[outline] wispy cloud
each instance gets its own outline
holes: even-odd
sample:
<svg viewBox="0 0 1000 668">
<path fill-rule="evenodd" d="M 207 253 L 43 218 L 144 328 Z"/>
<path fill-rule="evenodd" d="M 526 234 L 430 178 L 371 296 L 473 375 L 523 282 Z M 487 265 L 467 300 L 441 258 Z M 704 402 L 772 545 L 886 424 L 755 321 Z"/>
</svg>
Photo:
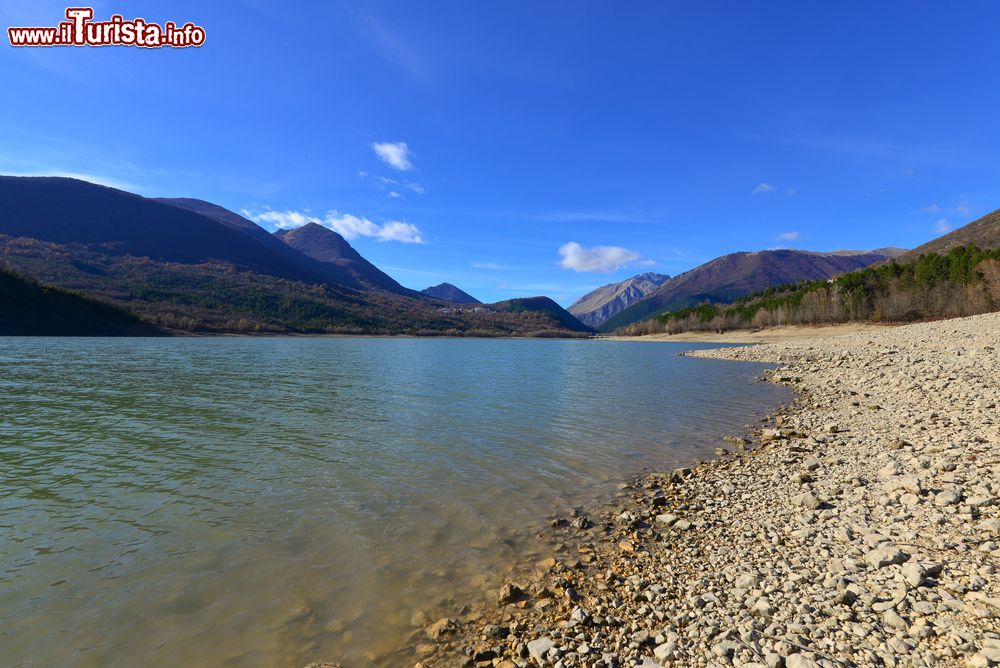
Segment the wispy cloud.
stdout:
<svg viewBox="0 0 1000 668">
<path fill-rule="evenodd" d="M 394 169 L 401 171 L 409 171 L 414 168 L 411 158 L 411 153 L 408 146 L 405 142 L 373 142 L 371 146 L 377 157 Z"/>
<path fill-rule="evenodd" d="M 551 222 L 606 222 L 629 223 L 654 223 L 662 221 L 663 217 L 634 211 L 608 210 L 577 210 L 575 211 L 555 211 L 536 213 L 521 214 L 521 217 Z"/>
<path fill-rule="evenodd" d="M 499 270 L 504 268 L 499 264 L 495 262 L 480 262 L 472 261 L 471 266 L 478 269 Z"/>
<path fill-rule="evenodd" d="M 395 186 L 408 189 L 417 194 L 423 194 L 427 191 L 423 186 L 417 183 L 406 180 L 401 180 L 403 181 L 381 176 L 375 176 L 376 180 L 384 187 Z"/>
<path fill-rule="evenodd" d="M 404 199 L 403 189 L 419 195 L 423 195 L 427 192 L 425 187 L 418 183 L 405 179 L 396 179 L 380 175 L 369 174 L 366 170 L 358 170 L 358 177 L 364 180 L 371 180 L 379 191 L 383 192 L 391 199 Z"/>
<path fill-rule="evenodd" d="M 640 259 L 640 254 L 632 250 L 615 246 L 597 246 L 589 248 L 585 248 L 576 242 L 568 242 L 559 248 L 559 253 L 562 258 L 559 266 L 578 272 L 591 272 L 610 273 L 635 262 Z"/>
<path fill-rule="evenodd" d="M 402 221 L 389 221 L 379 225 L 364 217 L 330 211 L 323 217 L 312 216 L 305 212 L 288 210 L 278 211 L 267 209 L 263 211 L 254 211 L 244 208 L 240 212 L 254 222 L 272 226 L 277 229 L 294 229 L 311 222 L 317 223 L 340 234 L 349 240 L 361 237 L 368 237 L 384 241 L 395 241 L 403 243 L 422 244 L 426 242 L 420 231 L 415 225 Z"/>
<path fill-rule="evenodd" d="M 855 136 L 836 136 L 817 133 L 800 133 L 796 135 L 776 136 L 747 136 L 748 140 L 770 145 L 787 147 L 829 153 L 835 153 L 861 157 L 887 160 L 907 165 L 922 164 L 968 167 L 969 156 L 967 151 L 941 146 L 919 145 L 911 143 L 896 143 Z M 907 171 L 912 174 L 912 167 L 907 167 Z"/>
<path fill-rule="evenodd" d="M 935 224 L 934 228 L 935 232 L 939 234 L 943 234 L 947 233 L 951 231 L 952 227 L 951 223 L 945 218 L 943 218 L 938 220 Z"/>
<path fill-rule="evenodd" d="M 955 202 L 953 206 L 942 206 L 937 203 L 932 203 L 914 210 L 914 214 L 928 214 L 937 216 L 943 214 L 952 214 L 965 217 L 972 214 L 973 208 L 970 202 L 961 195 L 955 195 Z"/>
<path fill-rule="evenodd" d="M 768 194 L 774 192 L 777 188 L 771 184 L 766 182 L 762 182 L 756 186 L 752 189 L 751 194 L 757 195 L 758 194 Z"/>
<path fill-rule="evenodd" d="M 383 18 L 370 15 L 360 17 L 361 27 L 367 31 L 371 38 L 370 42 L 377 50 L 380 56 L 386 61 L 404 69 L 417 78 L 425 81 L 431 78 L 431 71 L 428 60 L 423 52 L 414 46 L 412 42 L 400 31 L 389 22 Z"/>
<path fill-rule="evenodd" d="M 782 232 L 777 235 L 776 239 L 780 241 L 794 241 L 799 239 L 801 235 L 799 231 L 789 231 L 787 232 Z"/>
</svg>

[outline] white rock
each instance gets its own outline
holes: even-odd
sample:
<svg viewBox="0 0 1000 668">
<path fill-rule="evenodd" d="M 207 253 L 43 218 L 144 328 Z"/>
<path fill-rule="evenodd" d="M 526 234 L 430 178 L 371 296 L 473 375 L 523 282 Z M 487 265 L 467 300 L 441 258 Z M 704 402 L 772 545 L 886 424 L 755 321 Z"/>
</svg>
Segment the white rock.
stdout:
<svg viewBox="0 0 1000 668">
<path fill-rule="evenodd" d="M 785 657 L 785 668 L 821 668 L 817 662 L 799 653 Z"/>
<path fill-rule="evenodd" d="M 528 642 L 527 645 L 528 651 L 531 658 L 540 663 L 552 648 L 555 647 L 555 643 L 552 639 L 545 637 Z"/>
<path fill-rule="evenodd" d="M 908 559 L 908 555 L 891 543 L 884 543 L 865 554 L 865 560 L 868 565 L 873 568 L 880 569 L 893 564 L 902 564 Z"/>
</svg>

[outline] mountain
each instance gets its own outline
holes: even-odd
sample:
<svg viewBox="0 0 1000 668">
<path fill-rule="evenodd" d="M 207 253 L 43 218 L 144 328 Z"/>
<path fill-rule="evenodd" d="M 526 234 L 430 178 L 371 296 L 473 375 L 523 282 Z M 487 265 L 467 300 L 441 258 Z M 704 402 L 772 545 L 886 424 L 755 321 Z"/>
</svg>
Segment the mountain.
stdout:
<svg viewBox="0 0 1000 668">
<path fill-rule="evenodd" d="M 425 289 L 420 292 L 430 297 L 441 300 L 459 304 L 480 304 L 483 303 L 452 284 L 448 283 L 443 283 Z"/>
<path fill-rule="evenodd" d="M 900 256 L 899 261 L 904 262 L 911 261 L 923 254 L 933 253 L 944 254 L 953 248 L 970 244 L 976 246 L 982 250 L 991 250 L 1000 248 L 1000 209 L 982 217 L 962 227 L 922 245 Z"/>
<path fill-rule="evenodd" d="M 269 251 L 310 272 L 313 280 L 320 280 L 355 289 L 364 289 L 365 285 L 361 282 L 356 274 L 343 267 L 333 264 L 321 262 L 305 254 L 286 243 L 279 237 L 265 230 L 252 221 L 218 205 L 198 199 L 188 198 L 155 198 L 155 201 L 197 213 L 244 234 L 259 243 Z"/>
<path fill-rule="evenodd" d="M 617 283 L 608 284 L 590 292 L 571 305 L 567 310 L 582 322 L 592 327 L 597 327 L 610 318 L 656 291 L 670 276 L 662 274 L 647 272 Z"/>
<path fill-rule="evenodd" d="M 0 219 L 0 234 L 16 237 L 26 237 L 57 244 L 78 244 L 101 248 L 103 253 L 112 256 L 146 257 L 158 261 L 194 264 L 212 261 L 223 261 L 256 272 L 289 279 L 320 282 L 326 280 L 325 276 L 264 246 L 246 234 L 197 213 L 130 193 L 74 179 L 55 177 L 18 177 L 0 176 L 0 199 L 4 212 Z"/>
<path fill-rule="evenodd" d="M 340 236 L 317 225 L 276 237 L 236 214 L 199 199 L 156 200 L 74 179 L 50 177 L 0 177 L 0 264 L 43 282 L 125 310 L 147 323 L 173 331 L 443 335 L 526 336 L 538 332 L 578 335 L 579 328 L 563 326 L 561 313 L 444 304 L 401 286 L 365 260 Z"/>
<path fill-rule="evenodd" d="M 888 254 L 872 251 L 842 251 L 827 253 L 791 250 L 768 250 L 764 251 L 734 253 L 720 257 L 666 281 L 652 295 L 636 303 L 604 322 L 598 329 L 607 332 L 648 318 L 664 311 L 680 309 L 706 302 L 725 303 L 768 287 L 808 280 L 827 279 L 842 273 L 865 267 L 890 258 Z"/>
<path fill-rule="evenodd" d="M 115 307 L 61 289 L 45 286 L 33 280 L 0 266 L 0 336 L 55 336 L 62 335 L 85 336 L 143 336 L 163 334 L 160 330 L 141 321 L 135 316 Z"/>
<path fill-rule="evenodd" d="M 504 312 L 538 314 L 546 316 L 561 327 L 576 332 L 593 332 L 594 329 L 583 323 L 553 300 L 547 297 L 540 296 L 528 298 L 518 298 L 499 302 L 489 306 L 493 309 Z"/>
<path fill-rule="evenodd" d="M 278 231 L 273 234 L 288 246 L 329 267 L 335 267 L 350 274 L 354 279 L 364 285 L 381 288 L 393 293 L 416 297 L 421 295 L 415 291 L 405 288 L 389 276 L 380 270 L 363 257 L 339 234 L 314 222 L 310 222 L 298 228 Z"/>
</svg>

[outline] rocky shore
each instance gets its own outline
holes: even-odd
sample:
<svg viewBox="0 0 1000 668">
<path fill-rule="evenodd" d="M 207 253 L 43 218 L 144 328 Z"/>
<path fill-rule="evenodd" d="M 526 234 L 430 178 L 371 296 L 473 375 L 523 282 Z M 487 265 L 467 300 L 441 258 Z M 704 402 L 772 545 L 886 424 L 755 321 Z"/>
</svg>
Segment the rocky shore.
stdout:
<svg viewBox="0 0 1000 668">
<path fill-rule="evenodd" d="M 416 632 L 407 665 L 524 667 L 739 666 L 796 668 L 854 666 L 988 666 L 1000 663 L 1000 505 L 1000 313 L 969 318 L 870 331 L 832 338 L 696 352 L 692 355 L 778 364 L 767 379 L 796 388 L 797 400 L 749 434 L 729 437 L 714 461 L 678 471 L 648 475 L 624 490 L 620 505 L 604 511 L 554 518 L 546 538 L 552 556 L 513 573 L 489 605 L 459 611 Z"/>
</svg>

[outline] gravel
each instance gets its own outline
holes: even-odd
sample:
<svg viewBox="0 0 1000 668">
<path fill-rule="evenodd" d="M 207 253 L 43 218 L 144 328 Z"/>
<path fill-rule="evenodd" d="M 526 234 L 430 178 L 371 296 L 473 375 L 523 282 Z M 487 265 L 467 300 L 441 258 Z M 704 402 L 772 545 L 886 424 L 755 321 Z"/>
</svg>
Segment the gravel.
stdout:
<svg viewBox="0 0 1000 668">
<path fill-rule="evenodd" d="M 420 634 L 423 653 L 399 663 L 408 666 L 588 667 L 723 666 L 804 668 L 850 666 L 1000 666 L 1000 583 L 996 577 L 1000 538 L 1000 313 L 858 333 L 839 337 L 692 352 L 692 356 L 779 364 L 767 378 L 795 388 L 798 399 L 747 434 L 727 437 L 727 455 L 688 469 L 650 474 L 631 485 L 615 508 L 590 510 L 586 522 L 554 523 L 546 536 L 553 558 L 512 571 L 509 586 L 483 606 L 470 605 Z"/>
</svg>

